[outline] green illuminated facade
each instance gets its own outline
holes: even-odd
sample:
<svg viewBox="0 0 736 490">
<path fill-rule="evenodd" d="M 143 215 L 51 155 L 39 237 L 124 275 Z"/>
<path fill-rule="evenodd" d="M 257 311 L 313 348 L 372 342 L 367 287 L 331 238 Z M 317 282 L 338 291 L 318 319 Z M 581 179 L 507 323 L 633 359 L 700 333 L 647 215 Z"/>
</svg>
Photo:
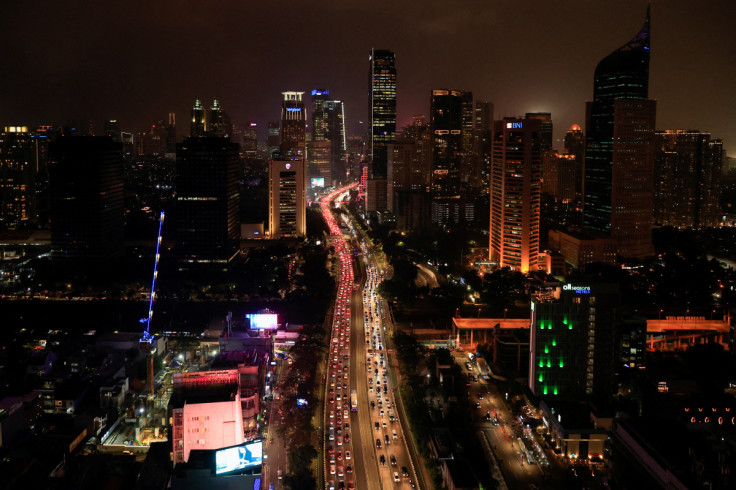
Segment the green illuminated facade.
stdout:
<svg viewBox="0 0 736 490">
<path fill-rule="evenodd" d="M 529 387 L 536 396 L 560 396 L 576 398 L 599 393 L 609 393 L 613 386 L 616 355 L 616 329 L 619 306 L 619 295 L 618 286 L 614 284 L 563 284 L 559 291 L 559 297 L 551 299 L 535 298 L 532 302 L 532 316 L 530 342 L 530 364 Z"/>
</svg>

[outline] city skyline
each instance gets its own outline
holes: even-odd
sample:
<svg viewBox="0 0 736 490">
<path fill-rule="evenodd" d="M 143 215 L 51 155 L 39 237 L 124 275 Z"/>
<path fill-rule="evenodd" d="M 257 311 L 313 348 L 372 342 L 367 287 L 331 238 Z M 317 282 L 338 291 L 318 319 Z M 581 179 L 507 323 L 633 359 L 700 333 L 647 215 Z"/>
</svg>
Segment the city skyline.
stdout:
<svg viewBox="0 0 736 490">
<path fill-rule="evenodd" d="M 563 133 L 574 123 L 583 125 L 585 101 L 592 99 L 591 77 L 597 62 L 639 26 L 648 2 L 633 0 L 581 9 L 580 4 L 546 5 L 542 2 L 527 2 L 520 10 L 517 5 L 467 5 L 448 12 L 438 1 L 423 5 L 422 10 L 408 4 L 393 5 L 389 11 L 350 2 L 328 9 L 294 3 L 278 10 L 266 5 L 240 5 L 225 1 L 216 8 L 160 3 L 154 6 L 137 3 L 109 12 L 102 6 L 24 5 L 22 10 L 12 5 L 0 26 L 6 34 L 6 71 L 12 75 L 1 81 L 0 118 L 5 125 L 59 124 L 70 119 L 91 118 L 99 131 L 105 119 L 118 119 L 124 128 L 141 128 L 175 111 L 184 122 L 194 98 L 220 100 L 235 122 L 258 121 L 261 128 L 278 117 L 280 91 L 325 87 L 345 102 L 348 135 L 366 115 L 365 62 L 370 48 L 395 51 L 398 76 L 398 128 L 408 124 L 414 114 L 428 114 L 431 89 L 447 86 L 472 91 L 478 100 L 494 101 L 497 118 L 533 112 L 550 112 L 555 123 L 554 146 L 561 150 Z M 658 129 L 699 129 L 724 139 L 725 150 L 732 155 L 736 146 L 736 123 L 730 118 L 736 102 L 728 93 L 736 77 L 736 69 L 723 61 L 733 54 L 734 35 L 727 25 L 736 13 L 736 5 L 724 0 L 710 2 L 707 9 L 680 1 L 652 5 L 654 59 L 651 68 L 650 97 L 658 100 Z M 272 25 L 293 24 L 301 43 L 297 51 L 272 33 Z M 333 29 L 322 32 L 300 19 L 317 14 Z M 200 28 L 207 36 L 190 36 Z M 412 17 L 414 24 L 407 29 L 405 19 Z M 704 90 L 692 89 L 706 80 Z M 515 49 L 499 49 L 510 43 Z"/>
</svg>

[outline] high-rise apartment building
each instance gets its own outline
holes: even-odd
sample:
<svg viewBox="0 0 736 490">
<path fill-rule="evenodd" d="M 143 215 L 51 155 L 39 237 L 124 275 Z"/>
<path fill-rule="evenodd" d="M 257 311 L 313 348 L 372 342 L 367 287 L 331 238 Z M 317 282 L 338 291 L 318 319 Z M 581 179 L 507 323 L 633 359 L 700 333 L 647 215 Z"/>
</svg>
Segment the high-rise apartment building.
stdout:
<svg viewBox="0 0 736 490">
<path fill-rule="evenodd" d="M 567 282 L 553 295 L 532 297 L 531 309 L 529 389 L 537 396 L 554 396 L 578 399 L 590 395 L 610 396 L 613 392 L 614 374 L 618 368 L 617 362 L 621 357 L 617 335 L 620 307 L 620 292 L 617 284 L 601 283 Z"/>
<path fill-rule="evenodd" d="M 387 50 L 378 50 L 372 49 L 369 59 L 370 63 L 369 82 L 370 125 L 369 129 L 370 135 L 369 148 L 372 164 L 372 178 L 386 178 L 387 154 L 387 145 L 395 141 L 396 133 L 396 77 L 395 54 Z"/>
<path fill-rule="evenodd" d="M 77 266 L 95 267 L 122 256 L 124 240 L 124 209 L 122 144 L 114 141 L 109 137 L 80 136 L 76 137 L 61 137 L 50 145 L 49 177 L 50 181 L 50 211 L 52 254 L 55 259 L 65 260 Z"/>
<path fill-rule="evenodd" d="M 38 143 L 26 126 L 9 126 L 0 135 L 0 228 L 15 229 L 37 221 L 36 206 L 36 176 L 38 172 L 36 151 Z"/>
<path fill-rule="evenodd" d="M 286 91 L 288 92 L 282 92 L 283 98 L 281 113 L 281 158 L 285 160 L 304 160 L 306 157 L 306 112 L 302 98 L 305 92 Z"/>
<path fill-rule="evenodd" d="M 306 181 L 305 162 L 301 160 L 271 160 L 269 167 L 269 231 L 271 239 L 304 237 L 306 233 Z"/>
<path fill-rule="evenodd" d="M 655 184 L 654 219 L 659 224 L 685 228 L 690 227 L 695 228 L 717 226 L 720 222 L 721 171 L 723 156 L 722 141 L 711 139 L 711 134 L 696 131 L 668 130 L 656 133 Z"/>
<path fill-rule="evenodd" d="M 490 261 L 497 263 L 501 267 L 508 267 L 525 273 L 537 269 L 539 252 L 541 173 L 541 121 L 519 118 L 505 118 L 494 123 L 493 146 L 493 156 L 491 169 L 489 247 Z"/>
<path fill-rule="evenodd" d="M 240 197 L 238 189 L 239 175 L 239 145 L 230 142 L 228 138 L 208 137 L 201 138 L 188 138 L 177 146 L 176 182 L 177 196 L 176 250 L 180 265 L 195 264 L 226 264 L 232 260 L 238 252 L 240 235 L 239 213 Z"/>
<path fill-rule="evenodd" d="M 190 137 L 201 137 L 205 136 L 207 128 L 206 123 L 206 111 L 200 100 L 197 98 L 191 112 L 191 122 Z"/>
<path fill-rule="evenodd" d="M 583 226 L 609 234 L 616 239 L 623 238 L 620 255 L 627 257 L 642 257 L 652 252 L 650 227 L 652 207 L 653 137 L 656 102 L 648 100 L 650 45 L 649 13 L 645 24 L 632 40 L 603 59 L 597 66 L 595 72 L 593 101 L 588 103 L 586 109 L 586 148 L 584 189 Z"/>
<path fill-rule="evenodd" d="M 526 113 L 525 117 L 528 119 L 535 119 L 541 121 L 542 126 L 541 137 L 541 149 L 542 153 L 553 149 L 553 121 L 552 123 L 551 113 L 538 112 L 534 113 Z"/>
</svg>

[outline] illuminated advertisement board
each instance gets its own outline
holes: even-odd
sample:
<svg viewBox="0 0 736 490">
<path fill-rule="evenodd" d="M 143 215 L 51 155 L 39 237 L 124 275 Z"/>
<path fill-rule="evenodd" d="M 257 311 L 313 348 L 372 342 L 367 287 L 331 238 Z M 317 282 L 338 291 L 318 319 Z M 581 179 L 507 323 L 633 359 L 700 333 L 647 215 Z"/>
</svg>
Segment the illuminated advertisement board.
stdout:
<svg viewBox="0 0 736 490">
<path fill-rule="evenodd" d="M 245 316 L 250 322 L 250 328 L 255 329 L 277 329 L 277 314 L 246 314 Z"/>
<path fill-rule="evenodd" d="M 320 177 L 318 178 L 311 178 L 311 186 L 312 188 L 319 187 L 323 188 L 325 185 L 325 181 L 324 177 Z"/>
<path fill-rule="evenodd" d="M 246 444 L 222 449 L 215 451 L 215 474 L 219 474 L 246 469 L 261 465 L 263 461 L 262 441 L 255 441 Z"/>
</svg>

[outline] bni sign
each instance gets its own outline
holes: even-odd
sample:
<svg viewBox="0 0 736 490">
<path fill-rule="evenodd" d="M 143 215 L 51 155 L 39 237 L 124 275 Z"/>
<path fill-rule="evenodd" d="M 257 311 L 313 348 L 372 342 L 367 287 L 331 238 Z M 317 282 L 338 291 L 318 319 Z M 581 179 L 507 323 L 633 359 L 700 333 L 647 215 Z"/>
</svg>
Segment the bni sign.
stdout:
<svg viewBox="0 0 736 490">
<path fill-rule="evenodd" d="M 523 127 L 523 123 L 521 122 L 510 122 L 506 124 L 506 128 L 509 129 L 522 129 Z"/>
<path fill-rule="evenodd" d="M 576 292 L 574 293 L 578 294 L 590 294 L 590 287 L 588 286 L 574 286 L 568 283 L 563 286 L 563 290 Z"/>
</svg>

